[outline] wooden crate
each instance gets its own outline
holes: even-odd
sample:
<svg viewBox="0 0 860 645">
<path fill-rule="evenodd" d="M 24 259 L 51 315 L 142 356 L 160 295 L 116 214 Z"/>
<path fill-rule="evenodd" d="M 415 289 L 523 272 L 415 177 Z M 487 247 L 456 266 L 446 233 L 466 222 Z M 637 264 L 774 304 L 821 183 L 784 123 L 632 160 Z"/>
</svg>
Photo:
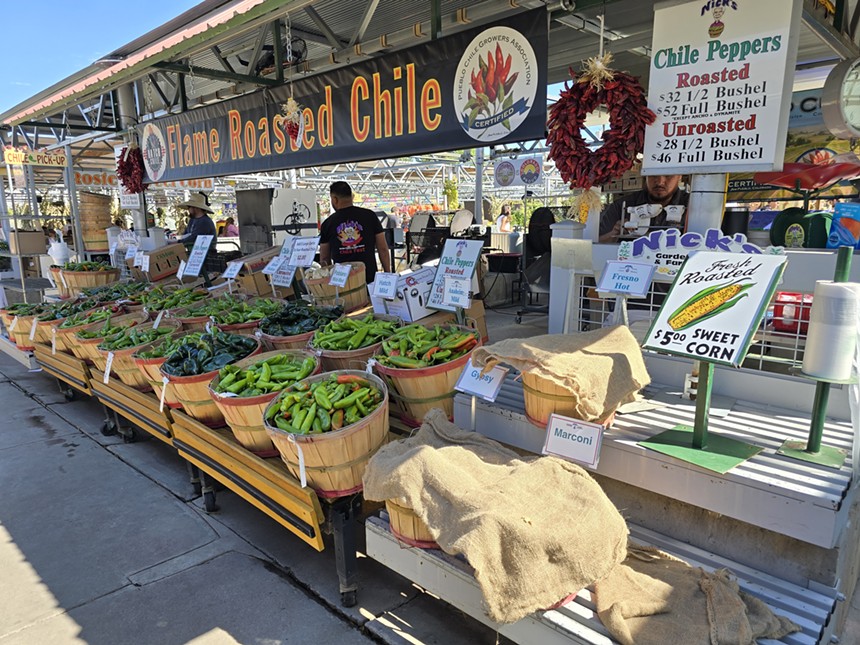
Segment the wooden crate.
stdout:
<svg viewBox="0 0 860 645">
<path fill-rule="evenodd" d="M 287 470 L 279 458 L 263 459 L 255 456 L 237 442 L 229 428 L 211 429 L 180 411 L 173 411 L 174 445 L 182 457 L 222 483 L 250 503 L 274 519 L 298 537 L 318 551 L 323 551 L 322 527 L 324 516 L 318 497 L 311 488 L 302 488 L 299 482 Z"/>
<path fill-rule="evenodd" d="M 81 392 L 88 395 L 92 395 L 90 370 L 85 362 L 71 355 L 59 351 L 53 355 L 49 345 L 34 343 L 34 354 L 36 361 L 44 371 Z"/>
<path fill-rule="evenodd" d="M 117 377 L 112 377 L 106 385 L 103 381 L 104 373 L 94 369 L 92 373 L 91 387 L 93 394 L 106 406 L 112 409 L 132 423 L 148 432 L 169 445 L 173 445 L 173 437 L 171 413 L 169 408 L 165 406 L 163 411 L 159 411 L 160 401 L 151 393 L 144 393 L 124 384 Z"/>
</svg>

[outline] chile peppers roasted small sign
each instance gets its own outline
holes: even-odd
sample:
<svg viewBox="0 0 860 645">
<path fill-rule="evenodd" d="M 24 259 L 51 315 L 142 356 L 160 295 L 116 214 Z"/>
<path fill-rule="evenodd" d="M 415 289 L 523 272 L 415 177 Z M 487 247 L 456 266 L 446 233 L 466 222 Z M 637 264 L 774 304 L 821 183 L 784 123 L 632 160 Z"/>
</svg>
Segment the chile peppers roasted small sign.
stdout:
<svg viewBox="0 0 860 645">
<path fill-rule="evenodd" d="M 547 24 L 546 8 L 522 13 L 487 27 L 476 28 L 324 74 L 293 80 L 292 84 L 256 92 L 239 98 L 146 123 L 138 129 L 149 183 L 402 156 L 508 142 L 540 139 L 545 136 L 546 110 Z M 295 142 L 285 134 L 281 105 L 291 96 L 303 107 L 304 129 Z"/>
<path fill-rule="evenodd" d="M 684 262 L 643 344 L 644 348 L 731 366 L 739 366 L 745 357 L 754 334 L 763 317 L 778 282 L 785 268 L 786 256 L 772 255 L 753 255 L 717 252 L 697 252 Z"/>
</svg>

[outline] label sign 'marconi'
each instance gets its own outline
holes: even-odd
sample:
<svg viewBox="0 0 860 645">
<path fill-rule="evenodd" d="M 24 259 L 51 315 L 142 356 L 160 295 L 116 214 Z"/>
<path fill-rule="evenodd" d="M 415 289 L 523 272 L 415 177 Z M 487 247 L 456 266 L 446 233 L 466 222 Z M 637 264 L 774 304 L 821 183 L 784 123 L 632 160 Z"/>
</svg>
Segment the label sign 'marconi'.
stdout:
<svg viewBox="0 0 860 645">
<path fill-rule="evenodd" d="M 618 252 L 618 260 L 653 263 L 656 267 L 654 280 L 671 281 L 675 276 L 689 254 L 696 251 L 714 251 L 734 253 L 766 255 L 784 255 L 783 247 L 768 247 L 764 249 L 748 241 L 745 235 L 739 233 L 731 236 L 723 234 L 719 229 L 709 229 L 703 234 L 693 232 L 681 233 L 679 229 L 658 230 L 634 240 L 621 242 Z"/>
</svg>

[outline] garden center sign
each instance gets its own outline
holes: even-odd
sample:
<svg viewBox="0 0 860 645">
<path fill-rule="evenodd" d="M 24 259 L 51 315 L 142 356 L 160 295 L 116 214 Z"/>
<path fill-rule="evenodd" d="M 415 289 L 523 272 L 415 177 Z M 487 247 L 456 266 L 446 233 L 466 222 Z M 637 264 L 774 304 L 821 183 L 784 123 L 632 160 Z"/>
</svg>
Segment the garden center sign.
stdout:
<svg viewBox="0 0 860 645">
<path fill-rule="evenodd" d="M 694 0 L 662 3 L 655 8 L 648 102 L 658 119 L 646 131 L 642 174 L 672 174 L 778 170 L 782 167 L 802 4 L 802 0 Z"/>
<path fill-rule="evenodd" d="M 237 99 L 149 122 L 137 128 L 149 182 L 158 182 L 373 159 L 544 138 L 546 118 L 547 14 L 543 7 L 482 28 L 473 29 L 321 75 L 295 80 L 289 85 L 263 90 Z M 281 107 L 291 95 L 303 108 L 304 128 L 295 143 L 286 135 Z"/>
</svg>

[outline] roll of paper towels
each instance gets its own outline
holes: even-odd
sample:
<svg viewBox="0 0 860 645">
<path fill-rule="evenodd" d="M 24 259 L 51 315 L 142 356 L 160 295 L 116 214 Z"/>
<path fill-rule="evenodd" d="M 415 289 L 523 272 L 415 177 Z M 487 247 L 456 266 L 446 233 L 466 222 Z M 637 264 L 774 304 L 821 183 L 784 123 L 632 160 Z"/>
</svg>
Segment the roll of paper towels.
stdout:
<svg viewBox="0 0 860 645">
<path fill-rule="evenodd" d="M 851 379 L 860 323 L 860 284 L 847 282 L 817 281 L 815 286 L 808 334 L 804 351 L 803 372 L 810 376 L 825 380 L 842 381 Z"/>
</svg>

